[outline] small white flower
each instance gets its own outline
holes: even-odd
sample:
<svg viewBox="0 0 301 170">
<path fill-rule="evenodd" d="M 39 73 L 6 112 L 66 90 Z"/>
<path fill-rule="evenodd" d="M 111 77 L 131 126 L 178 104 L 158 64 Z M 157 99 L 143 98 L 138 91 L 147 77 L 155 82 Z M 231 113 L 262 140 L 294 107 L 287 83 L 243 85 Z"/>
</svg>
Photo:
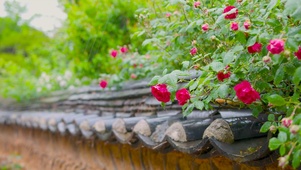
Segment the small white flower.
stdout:
<svg viewBox="0 0 301 170">
<path fill-rule="evenodd" d="M 51 84 L 47 84 L 46 87 L 49 91 L 52 87 L 52 85 Z"/>
<path fill-rule="evenodd" d="M 60 87 L 65 87 L 67 84 L 68 83 L 64 80 L 63 80 L 59 82 Z"/>
<path fill-rule="evenodd" d="M 71 78 L 72 76 L 72 72 L 68 70 L 67 70 L 64 75 L 64 76 L 67 80 Z"/>
<path fill-rule="evenodd" d="M 39 88 L 38 86 L 37 91 L 39 94 L 42 90 L 42 88 L 40 87 Z"/>
<path fill-rule="evenodd" d="M 75 87 L 72 85 L 68 87 L 68 90 L 73 90 Z"/>
<path fill-rule="evenodd" d="M 60 76 L 59 76 L 55 79 L 59 82 L 63 80 L 64 79 Z"/>
</svg>

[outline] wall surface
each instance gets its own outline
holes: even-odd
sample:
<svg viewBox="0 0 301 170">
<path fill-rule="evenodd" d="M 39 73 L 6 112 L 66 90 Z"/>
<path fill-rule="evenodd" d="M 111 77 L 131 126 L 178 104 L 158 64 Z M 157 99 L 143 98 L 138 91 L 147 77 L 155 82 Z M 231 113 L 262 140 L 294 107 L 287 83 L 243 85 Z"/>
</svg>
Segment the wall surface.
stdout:
<svg viewBox="0 0 301 170">
<path fill-rule="evenodd" d="M 126 144 L 114 143 L 107 143 L 93 139 L 87 140 L 80 137 L 65 135 L 55 134 L 48 131 L 44 131 L 37 129 L 31 129 L 12 125 L 8 126 L 0 125 L 0 153 L 8 155 L 13 154 L 20 154 L 22 157 L 22 164 L 29 170 L 98 170 L 105 169 L 109 170 L 128 169 L 134 169 L 138 170 L 143 169 L 151 169 L 158 170 L 162 169 L 173 170 L 180 169 L 178 170 L 194 169 L 198 170 L 215 169 L 268 169 L 272 170 L 277 169 L 277 162 L 267 167 L 253 167 L 243 164 L 238 164 L 228 159 L 221 156 L 215 156 L 207 158 L 196 158 L 188 154 L 174 151 L 166 153 L 161 153 L 138 145 L 135 147 Z"/>
</svg>

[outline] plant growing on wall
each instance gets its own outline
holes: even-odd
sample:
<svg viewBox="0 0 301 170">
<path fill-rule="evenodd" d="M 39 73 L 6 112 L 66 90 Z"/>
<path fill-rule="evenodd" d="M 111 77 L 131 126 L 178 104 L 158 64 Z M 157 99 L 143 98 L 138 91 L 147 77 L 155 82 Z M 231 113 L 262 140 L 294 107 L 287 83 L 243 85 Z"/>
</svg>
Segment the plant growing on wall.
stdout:
<svg viewBox="0 0 301 170">
<path fill-rule="evenodd" d="M 212 108 L 212 103 L 236 105 L 235 107 L 245 107 L 250 108 L 255 116 L 262 112 L 270 113 L 268 120 L 261 129 L 262 133 L 269 131 L 278 135 L 270 140 L 269 146 L 271 150 L 280 149 L 279 166 L 284 167 L 290 162 L 294 168 L 300 167 L 301 134 L 300 130 L 301 120 L 300 108 L 301 54 L 301 32 L 300 21 L 301 1 L 289 0 L 226 0 L 222 1 L 204 0 L 196 1 L 171 0 L 162 2 L 153 1 L 153 5 L 147 9 L 141 10 L 140 18 L 145 28 L 136 34 L 145 34 L 148 38 L 142 44 L 151 46 L 150 54 L 161 64 L 161 68 L 166 68 L 163 74 L 154 76 L 150 83 L 153 95 L 163 104 L 170 101 L 176 101 L 183 106 L 183 116 L 190 114 L 194 108 L 202 110 Z M 188 81 L 181 79 L 181 75 L 186 75 L 189 70 L 199 70 L 199 77 Z M 179 87 L 178 82 L 184 82 L 184 86 Z"/>
</svg>

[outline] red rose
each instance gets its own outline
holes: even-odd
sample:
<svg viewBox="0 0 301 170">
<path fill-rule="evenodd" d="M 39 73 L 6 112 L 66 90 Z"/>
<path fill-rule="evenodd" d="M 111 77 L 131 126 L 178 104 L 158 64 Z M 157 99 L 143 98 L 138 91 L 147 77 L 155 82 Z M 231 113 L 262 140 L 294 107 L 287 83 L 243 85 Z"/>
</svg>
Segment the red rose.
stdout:
<svg viewBox="0 0 301 170">
<path fill-rule="evenodd" d="M 250 26 L 250 21 L 245 21 L 244 24 L 245 29 L 248 30 Z"/>
<path fill-rule="evenodd" d="M 128 49 L 128 48 L 124 46 L 125 47 L 121 47 L 120 50 L 121 53 L 127 53 Z"/>
<path fill-rule="evenodd" d="M 284 52 L 284 41 L 280 39 L 273 39 L 273 41 L 272 39 L 267 47 L 268 51 L 269 51 L 273 54 L 280 54 L 283 50 Z"/>
<path fill-rule="evenodd" d="M 201 3 L 199 2 L 201 1 L 198 1 L 194 2 L 194 7 L 197 8 L 199 7 Z"/>
<path fill-rule="evenodd" d="M 107 82 L 106 80 L 101 80 L 99 84 L 101 86 L 99 87 L 106 88 L 108 83 Z"/>
<path fill-rule="evenodd" d="M 225 80 L 223 79 L 226 79 L 230 77 L 231 73 L 229 72 L 225 73 L 222 71 L 221 71 L 217 73 L 217 79 L 222 82 Z"/>
<path fill-rule="evenodd" d="M 255 43 L 251 46 L 248 47 L 248 51 L 249 53 L 253 53 L 260 52 L 262 48 L 262 44 L 257 42 Z"/>
<path fill-rule="evenodd" d="M 176 93 L 176 98 L 178 101 L 179 105 L 183 105 L 187 103 L 187 102 L 190 98 L 190 94 L 188 90 L 185 88 L 181 88 L 183 89 L 179 89 Z"/>
<path fill-rule="evenodd" d="M 299 47 L 298 51 L 293 54 L 296 56 L 300 61 L 301 59 L 301 47 Z"/>
<path fill-rule="evenodd" d="M 154 86 L 151 86 L 151 91 L 153 95 L 157 100 L 165 103 L 169 101 L 170 101 L 170 95 L 171 95 L 167 88 L 166 84 L 158 84 Z"/>
<path fill-rule="evenodd" d="M 113 58 L 115 58 L 117 56 L 118 52 L 117 50 L 112 50 L 111 53 L 110 53 Z"/>
<path fill-rule="evenodd" d="M 223 13 L 226 13 L 232 10 L 232 9 L 236 9 L 235 12 L 228 14 L 225 15 L 225 19 L 235 19 L 237 17 L 238 13 L 238 9 L 234 6 L 228 6 L 224 9 Z"/>
<path fill-rule="evenodd" d="M 191 55 L 195 55 L 197 53 L 197 49 L 198 48 L 194 47 L 190 50 L 190 53 Z"/>
<path fill-rule="evenodd" d="M 233 31 L 237 31 L 239 27 L 238 23 L 236 22 L 232 22 L 231 24 L 231 28 Z"/>
<path fill-rule="evenodd" d="M 207 31 L 209 29 L 209 25 L 207 23 L 202 25 L 202 29 L 203 31 Z"/>
<path fill-rule="evenodd" d="M 235 86 L 234 89 L 236 91 L 236 95 L 240 101 L 241 99 L 241 101 L 246 104 L 250 104 L 257 100 L 258 99 L 260 99 L 260 96 L 258 92 L 254 89 L 253 89 L 251 85 L 248 81 L 245 80 Z"/>
</svg>

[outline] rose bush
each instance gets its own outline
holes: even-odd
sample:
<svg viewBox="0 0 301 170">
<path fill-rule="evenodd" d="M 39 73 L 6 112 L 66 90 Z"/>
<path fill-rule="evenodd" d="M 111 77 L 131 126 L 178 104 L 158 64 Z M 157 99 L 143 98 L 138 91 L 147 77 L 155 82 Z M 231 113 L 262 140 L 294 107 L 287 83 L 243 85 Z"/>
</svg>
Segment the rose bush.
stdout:
<svg viewBox="0 0 301 170">
<path fill-rule="evenodd" d="M 255 116 L 261 113 L 269 113 L 268 121 L 261 127 L 261 132 L 270 131 L 276 135 L 270 141 L 269 146 L 271 150 L 280 149 L 279 166 L 283 167 L 290 164 L 295 168 L 300 166 L 301 152 L 301 134 L 299 130 L 301 123 L 300 104 L 301 60 L 301 29 L 299 25 L 301 21 L 300 10 L 301 2 L 293 0 L 277 0 L 263 1 L 253 0 L 201 1 L 196 2 L 179 0 L 171 0 L 156 3 L 156 6 L 141 10 L 139 16 L 142 29 L 134 35 L 137 36 L 145 35 L 147 39 L 141 45 L 150 47 L 149 53 L 157 69 L 151 70 L 158 74 L 150 82 L 154 96 L 160 101 L 164 102 L 177 100 L 182 107 L 184 116 L 189 115 L 194 108 L 202 110 L 212 108 L 211 104 L 216 102 L 220 98 L 240 103 L 240 107 L 250 108 Z M 199 76 L 190 80 L 182 79 L 182 75 L 189 75 L 188 71 L 195 70 Z M 178 81 L 186 84 L 179 90 Z M 158 72 L 162 72 L 161 76 Z"/>
</svg>

